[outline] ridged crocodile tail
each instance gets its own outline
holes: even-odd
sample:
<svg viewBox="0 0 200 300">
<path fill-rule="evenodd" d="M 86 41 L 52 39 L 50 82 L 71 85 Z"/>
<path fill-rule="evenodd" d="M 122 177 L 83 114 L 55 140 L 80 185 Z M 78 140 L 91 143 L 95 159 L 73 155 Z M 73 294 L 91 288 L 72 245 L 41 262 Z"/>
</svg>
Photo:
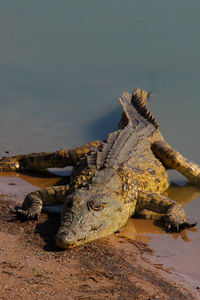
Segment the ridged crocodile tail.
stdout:
<svg viewBox="0 0 200 300">
<path fill-rule="evenodd" d="M 109 134 L 107 140 L 103 142 L 98 149 L 91 152 L 87 155 L 87 163 L 89 167 L 95 165 L 97 169 L 101 169 L 105 167 L 113 167 L 123 162 L 125 157 L 128 157 L 133 148 L 136 146 L 139 141 L 140 136 L 141 132 L 143 135 L 145 130 L 150 133 L 158 128 L 158 125 L 155 119 L 148 110 L 145 104 L 148 95 L 146 91 L 139 89 L 135 89 L 132 96 L 126 92 L 121 96 L 120 101 L 124 112 L 125 122 L 119 130 Z"/>
<path fill-rule="evenodd" d="M 151 94 L 149 94 L 145 91 L 139 88 L 136 88 L 133 92 L 132 96 L 128 93 L 123 93 L 121 97 L 119 99 L 120 103 L 122 106 L 124 114 L 127 120 L 127 124 L 132 126 L 135 127 L 141 122 L 142 123 L 149 123 L 149 122 L 154 125 L 156 129 L 158 128 L 158 124 L 156 120 L 146 106 L 146 100 L 149 96 Z"/>
</svg>

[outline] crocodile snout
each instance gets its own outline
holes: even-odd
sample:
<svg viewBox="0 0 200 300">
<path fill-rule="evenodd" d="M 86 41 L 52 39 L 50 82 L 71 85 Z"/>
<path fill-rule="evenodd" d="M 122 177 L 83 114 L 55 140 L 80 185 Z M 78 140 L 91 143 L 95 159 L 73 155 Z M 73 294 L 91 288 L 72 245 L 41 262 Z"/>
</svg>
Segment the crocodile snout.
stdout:
<svg viewBox="0 0 200 300">
<path fill-rule="evenodd" d="M 63 248 L 65 249 L 73 247 L 76 239 L 75 238 L 75 234 L 65 231 L 63 232 L 58 232 L 55 239 L 56 239 L 56 246 L 61 247 L 59 248 Z"/>
</svg>

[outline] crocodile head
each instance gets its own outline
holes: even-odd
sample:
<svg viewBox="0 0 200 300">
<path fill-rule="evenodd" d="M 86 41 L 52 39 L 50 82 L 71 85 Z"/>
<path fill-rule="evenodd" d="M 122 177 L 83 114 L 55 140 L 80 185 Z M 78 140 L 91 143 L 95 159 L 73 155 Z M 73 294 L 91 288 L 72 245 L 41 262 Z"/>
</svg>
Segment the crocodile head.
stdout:
<svg viewBox="0 0 200 300">
<path fill-rule="evenodd" d="M 71 248 L 102 237 L 115 232 L 125 224 L 129 216 L 129 209 L 128 205 L 124 205 L 118 193 L 113 193 L 109 190 L 105 188 L 97 188 L 96 186 L 87 190 L 81 189 L 68 196 L 65 203 L 61 216 L 61 224 L 58 232 L 56 236 L 56 245 L 62 248 Z"/>
</svg>

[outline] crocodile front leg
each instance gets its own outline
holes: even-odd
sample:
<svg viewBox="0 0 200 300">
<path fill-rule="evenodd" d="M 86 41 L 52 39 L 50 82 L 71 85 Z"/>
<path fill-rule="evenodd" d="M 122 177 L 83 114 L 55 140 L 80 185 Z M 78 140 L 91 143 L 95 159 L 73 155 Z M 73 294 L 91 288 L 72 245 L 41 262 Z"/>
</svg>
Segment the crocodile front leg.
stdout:
<svg viewBox="0 0 200 300">
<path fill-rule="evenodd" d="M 163 218 L 165 219 L 165 227 L 166 231 L 175 232 L 177 232 L 184 228 L 192 227 L 196 224 L 190 224 L 186 222 L 186 214 L 183 208 L 180 204 L 173 200 L 161 194 L 144 192 L 140 191 L 138 194 L 138 197 L 135 212 L 138 213 L 144 209 L 151 211 L 154 219 L 160 219 Z M 157 214 L 157 218 L 156 218 L 156 214 Z"/>
<path fill-rule="evenodd" d="M 21 155 L 9 157 L 5 157 L 0 160 L 0 171 L 23 171 L 38 170 L 57 167 L 73 166 L 79 161 L 81 157 L 88 153 L 92 148 L 98 147 L 101 143 L 101 141 L 96 141 L 83 145 L 83 146 L 68 150 L 62 150 L 50 153 L 51 152 L 44 152 L 28 154 Z"/>
<path fill-rule="evenodd" d="M 151 148 L 153 152 L 161 161 L 167 168 L 171 168 L 176 170 L 186 177 L 192 184 L 200 185 L 200 166 L 182 156 L 179 152 L 172 148 L 167 142 L 163 141 L 157 141 L 152 144 Z"/>
<path fill-rule="evenodd" d="M 24 219 L 37 219 L 38 221 L 43 206 L 50 206 L 63 203 L 69 193 L 69 185 L 65 185 L 67 186 L 58 186 L 50 187 L 33 192 L 29 193 L 24 200 L 22 207 L 16 207 L 14 212 L 21 218 Z"/>
</svg>

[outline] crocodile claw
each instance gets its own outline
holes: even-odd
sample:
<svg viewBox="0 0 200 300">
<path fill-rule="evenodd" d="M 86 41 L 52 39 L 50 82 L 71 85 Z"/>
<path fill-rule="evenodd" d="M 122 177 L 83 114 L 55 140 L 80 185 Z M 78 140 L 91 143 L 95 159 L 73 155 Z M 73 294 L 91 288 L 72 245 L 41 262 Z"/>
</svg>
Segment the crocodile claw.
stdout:
<svg viewBox="0 0 200 300">
<path fill-rule="evenodd" d="M 35 212 L 31 213 L 30 211 L 22 209 L 21 207 L 16 206 L 16 207 L 12 209 L 12 212 L 17 215 L 20 219 L 25 220 L 31 220 L 29 219 L 38 220 L 40 216 L 40 215 Z"/>
<path fill-rule="evenodd" d="M 184 222 L 180 224 L 173 224 L 167 223 L 165 224 L 165 228 L 166 232 L 171 233 L 176 232 L 180 232 L 180 231 L 185 229 L 187 228 L 191 228 L 196 226 L 197 224 L 197 222 L 193 223 Z"/>
</svg>

